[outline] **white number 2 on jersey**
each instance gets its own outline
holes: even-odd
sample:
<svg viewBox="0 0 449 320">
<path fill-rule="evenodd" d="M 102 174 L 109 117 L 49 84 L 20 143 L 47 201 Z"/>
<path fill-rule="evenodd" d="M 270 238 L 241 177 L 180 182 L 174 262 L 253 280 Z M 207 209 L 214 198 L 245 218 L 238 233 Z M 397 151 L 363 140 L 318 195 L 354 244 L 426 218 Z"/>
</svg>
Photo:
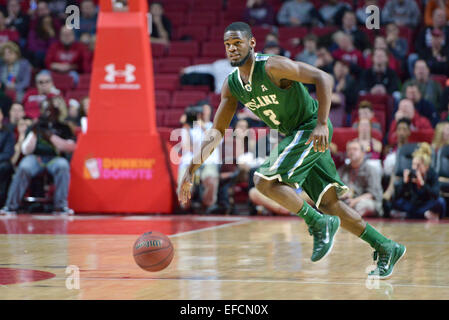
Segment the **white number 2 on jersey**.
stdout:
<svg viewBox="0 0 449 320">
<path fill-rule="evenodd" d="M 266 109 L 268 110 L 264 110 L 263 113 L 265 115 L 272 121 L 274 125 L 279 126 L 280 124 L 280 122 L 276 119 L 276 115 L 274 113 L 271 109 Z"/>
</svg>

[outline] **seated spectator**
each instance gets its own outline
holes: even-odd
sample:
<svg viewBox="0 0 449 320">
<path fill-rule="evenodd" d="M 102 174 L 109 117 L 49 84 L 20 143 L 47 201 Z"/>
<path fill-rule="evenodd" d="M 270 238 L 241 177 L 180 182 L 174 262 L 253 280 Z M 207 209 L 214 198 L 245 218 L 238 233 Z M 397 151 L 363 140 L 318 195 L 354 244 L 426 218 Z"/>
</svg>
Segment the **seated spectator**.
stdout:
<svg viewBox="0 0 449 320">
<path fill-rule="evenodd" d="M 315 66 L 317 58 L 318 58 L 317 53 L 317 47 L 318 39 L 316 35 L 312 34 L 309 34 L 304 37 L 304 48 L 302 52 L 298 53 L 296 57 L 295 56 L 295 60 L 299 61 Z"/>
<path fill-rule="evenodd" d="M 379 1 L 377 0 L 365 0 L 363 6 L 359 7 L 356 11 L 356 15 L 357 21 L 359 25 L 366 26 L 366 22 L 369 16 L 369 14 L 367 14 L 366 9 L 369 6 L 373 5 L 379 7 Z"/>
<path fill-rule="evenodd" d="M 6 25 L 9 29 L 15 30 L 19 33 L 20 39 L 19 41 L 22 48 L 24 47 L 28 35 L 30 23 L 30 19 L 29 16 L 21 11 L 21 6 L 19 0 L 8 0 L 6 10 L 7 8 Z"/>
<path fill-rule="evenodd" d="M 52 44 L 57 41 L 56 34 L 56 30 L 53 25 L 53 20 L 50 15 L 46 15 L 38 18 L 35 24 L 35 27 L 31 29 L 28 35 L 27 46 L 28 52 L 28 56 L 30 60 L 34 67 L 39 68 L 45 68 L 45 56 L 47 51 Z M 44 4 L 46 2 L 40 1 Z"/>
<path fill-rule="evenodd" d="M 84 133 L 88 132 L 87 131 L 88 126 L 87 125 L 87 119 L 89 110 L 90 98 L 87 96 L 81 99 L 81 117 L 80 121 L 81 127 L 81 131 Z"/>
<path fill-rule="evenodd" d="M 399 35 L 400 31 L 398 27 L 395 23 L 389 23 L 386 27 L 386 39 L 388 51 L 398 60 L 401 61 L 406 58 L 409 49 L 407 40 Z"/>
<path fill-rule="evenodd" d="M 441 147 L 449 145 L 449 121 L 443 121 L 439 123 L 436 126 L 433 139 L 432 142 L 432 147 L 436 153 Z"/>
<path fill-rule="evenodd" d="M 335 59 L 333 57 L 331 53 L 326 47 L 322 46 L 320 46 L 317 51 L 317 59 L 314 66 L 328 73 L 332 73 L 333 71 L 333 67 Z"/>
<path fill-rule="evenodd" d="M 432 151 L 430 145 L 424 142 L 420 144 L 419 148 L 413 153 L 412 168 L 403 170 L 403 178 L 396 182 L 394 188 L 394 196 L 392 206 L 391 216 L 396 217 L 404 217 L 414 219 L 438 220 L 440 216 L 444 214 L 445 210 L 445 202 L 443 198 L 439 197 L 440 191 L 440 186 L 436 172 L 431 166 L 431 159 Z"/>
<path fill-rule="evenodd" d="M 82 0 L 80 8 L 80 28 L 75 30 L 75 35 L 77 40 L 79 41 L 83 35 L 91 36 L 96 34 L 97 18 L 97 9 L 95 4 L 93 0 Z"/>
<path fill-rule="evenodd" d="M 19 43 L 19 40 L 20 36 L 18 32 L 7 27 L 6 20 L 4 14 L 0 9 L 0 45 L 9 41 L 13 41 L 14 42 Z"/>
<path fill-rule="evenodd" d="M 423 49 L 419 55 L 419 58 L 425 60 L 429 68 L 431 74 L 439 74 L 449 76 L 449 46 L 443 47 L 444 37 L 444 33 L 438 29 L 434 29 L 432 32 L 431 47 L 429 48 L 427 47 Z"/>
<path fill-rule="evenodd" d="M 402 74 L 402 68 L 400 63 L 394 56 L 394 55 L 389 52 L 388 45 L 386 41 L 386 38 L 382 36 L 376 36 L 374 42 L 373 50 L 369 49 L 365 50 L 366 54 L 365 55 L 365 68 L 371 68 L 373 64 L 373 58 L 374 50 L 379 49 L 384 50 L 387 54 L 388 67 L 398 74 L 399 78 Z"/>
<path fill-rule="evenodd" d="M 385 5 L 381 11 L 382 23 L 385 24 L 393 22 L 400 26 L 406 26 L 411 28 L 415 28 L 419 25 L 421 16 L 419 7 L 414 0 L 389 0 Z"/>
<path fill-rule="evenodd" d="M 357 85 L 355 80 L 349 72 L 349 64 L 345 61 L 341 60 L 337 60 L 334 65 L 333 72 L 334 82 L 334 86 L 331 101 L 332 99 L 332 104 L 344 106 L 346 113 L 351 113 L 353 108 L 357 101 L 358 94 L 356 89 Z"/>
<path fill-rule="evenodd" d="M 349 164 L 345 164 L 338 169 L 338 172 L 343 182 L 351 189 L 339 198 L 356 211 L 362 216 L 374 215 L 381 216 L 383 215 L 382 201 L 382 194 L 381 177 L 375 167 L 368 163 L 361 145 L 359 141 L 354 140 L 347 143 L 346 153 L 349 160 Z"/>
<path fill-rule="evenodd" d="M 80 73 L 90 72 L 91 67 L 89 64 L 88 49 L 83 43 L 76 41 L 74 31 L 65 26 L 61 28 L 60 33 L 59 41 L 51 44 L 46 55 L 45 61 L 46 67 L 50 70 L 55 72 L 68 74 L 73 78 L 75 83 L 77 83 L 79 78 Z"/>
<path fill-rule="evenodd" d="M 381 132 L 384 132 L 381 124 L 377 118 L 375 116 L 371 102 L 367 101 L 368 100 L 364 100 L 362 101 L 361 101 L 358 107 L 358 115 L 355 120 L 354 118 L 352 124 L 353 128 L 357 129 L 359 125 L 359 121 L 363 120 L 367 120 L 371 123 L 371 128 L 377 130 Z"/>
<path fill-rule="evenodd" d="M 414 102 L 415 109 L 420 115 L 426 117 L 431 123 L 434 128 L 439 121 L 439 117 L 434 105 L 429 101 L 423 98 L 420 90 L 417 84 L 411 81 L 405 88 L 405 97 L 410 100 Z"/>
<path fill-rule="evenodd" d="M 25 118 L 25 114 L 24 110 L 23 105 L 22 105 L 18 103 L 13 103 L 11 106 L 9 113 L 9 117 L 8 121 L 6 125 L 6 128 L 12 132 L 16 132 L 17 126 L 20 120 Z"/>
<path fill-rule="evenodd" d="M 25 111 L 26 116 L 32 119 L 37 119 L 40 114 L 40 104 L 45 100 L 50 97 L 57 96 L 61 94 L 60 90 L 55 87 L 50 72 L 45 69 L 37 74 L 35 80 L 36 88 L 29 88 L 26 92 L 23 100 L 23 104 Z"/>
<path fill-rule="evenodd" d="M 151 43 L 156 43 L 163 44 L 167 46 L 170 42 L 172 31 L 172 26 L 171 22 L 164 14 L 164 10 L 162 4 L 158 2 L 153 2 L 150 7 L 150 12 L 152 16 L 152 30 L 150 39 Z"/>
<path fill-rule="evenodd" d="M 68 102 L 68 106 L 67 115 L 64 120 L 63 122 L 69 126 L 72 131 L 73 135 L 76 136 L 78 130 L 81 126 L 81 122 L 80 109 L 81 105 L 78 101 L 74 99 L 70 99 Z"/>
<path fill-rule="evenodd" d="M 382 143 L 378 140 L 372 137 L 372 129 L 370 121 L 366 119 L 359 120 L 358 131 L 358 136 L 356 140 L 359 142 L 365 154 L 366 159 L 373 160 L 380 160 L 382 151 Z M 379 161 L 372 161 L 372 163 L 379 167 L 381 173 L 381 165 Z"/>
<path fill-rule="evenodd" d="M 186 111 L 186 120 L 183 126 L 181 139 L 182 151 L 181 163 L 179 164 L 178 175 L 178 188 L 180 188 L 180 183 L 194 155 L 193 150 L 199 150 L 202 142 L 205 137 L 205 132 L 212 127 L 212 122 L 205 123 L 202 119 L 203 107 L 200 112 L 196 109 L 187 108 Z M 200 180 L 202 192 L 199 193 L 199 201 L 203 209 L 211 208 L 217 201 L 217 194 L 219 182 L 219 167 L 220 159 L 219 148 L 216 148 L 199 169 L 198 174 L 197 174 Z M 190 207 L 183 207 L 184 211 L 190 209 Z M 192 204 L 191 202 L 188 206 Z"/>
<path fill-rule="evenodd" d="M 397 143 L 394 145 L 388 145 L 385 149 L 387 154 L 383 162 L 383 175 L 389 178 L 389 184 L 387 188 L 384 193 L 383 198 L 388 201 L 390 201 L 393 194 L 394 188 L 395 174 L 394 169 L 395 169 L 398 150 L 399 148 L 408 143 L 408 140 L 411 133 L 411 121 L 406 118 L 402 118 L 397 122 L 396 129 Z"/>
<path fill-rule="evenodd" d="M 432 47 L 432 39 L 433 37 L 432 32 L 435 30 L 441 30 L 444 34 L 443 47 L 449 46 L 449 26 L 447 25 L 447 21 L 448 17 L 446 17 L 444 10 L 439 8 L 434 10 L 433 15 L 433 22 L 432 26 L 424 27 L 419 33 L 415 40 L 415 49 L 417 53 L 413 53 L 409 55 L 408 60 L 408 68 L 411 75 L 413 72 L 413 68 L 415 61 L 419 59 L 419 56 L 425 56 L 425 50 Z"/>
<path fill-rule="evenodd" d="M 277 20 L 280 26 L 307 26 L 312 25 L 317 18 L 318 18 L 318 14 L 314 6 L 310 1 L 306 0 L 293 0 L 284 2 L 277 14 Z"/>
<path fill-rule="evenodd" d="M 3 63 L 0 67 L 0 80 L 6 88 L 8 90 L 14 91 L 16 95 L 16 101 L 22 102 L 23 97 L 26 89 L 29 87 L 30 83 L 32 68 L 29 62 L 25 59 L 21 57 L 21 52 L 19 46 L 13 42 L 7 42 L 0 47 L 0 56 L 3 62 Z"/>
<path fill-rule="evenodd" d="M 449 17 L 449 1 L 447 0 L 428 0 L 425 7 L 424 21 L 426 26 L 432 26 L 433 24 L 433 14 L 436 9 L 441 9 L 446 12 L 445 13 L 446 17 Z"/>
<path fill-rule="evenodd" d="M 13 133 L 5 128 L 3 124 L 3 113 L 0 108 L 0 206 L 3 206 L 5 201 L 8 188 L 13 172 L 13 168 L 10 160 L 14 153 L 14 137 Z"/>
<path fill-rule="evenodd" d="M 351 65 L 351 70 L 355 69 L 357 74 L 360 71 L 365 68 L 365 63 L 363 55 L 361 51 L 355 48 L 353 41 L 351 36 L 339 31 L 334 34 L 333 39 L 334 37 L 334 42 L 338 45 L 338 49 L 335 50 L 332 54 L 335 60 L 343 60 L 349 62 Z"/>
<path fill-rule="evenodd" d="M 180 75 L 183 78 L 182 83 L 188 82 L 185 78 L 193 74 L 208 74 L 214 78 L 214 82 L 211 86 L 216 94 L 221 94 L 221 90 L 224 82 L 227 77 L 234 69 L 234 67 L 232 67 L 227 59 L 220 59 L 210 64 L 205 64 L 193 65 L 185 68 L 180 71 Z"/>
<path fill-rule="evenodd" d="M 266 0 L 247 0 L 246 7 L 244 13 L 243 18 L 249 25 L 254 26 L 262 26 L 266 25 L 271 26 L 275 24 L 275 14 L 274 10 L 271 5 L 266 2 Z"/>
<path fill-rule="evenodd" d="M 427 118 L 420 115 L 415 110 L 414 104 L 412 100 L 406 99 L 402 99 L 399 103 L 398 109 L 395 113 L 394 118 L 390 126 L 388 137 L 388 142 L 390 145 L 394 145 L 397 143 L 396 130 L 397 123 L 400 119 L 405 118 L 409 119 L 411 122 L 411 128 L 410 126 L 411 131 L 416 131 L 421 130 L 432 129 L 431 123 Z"/>
<path fill-rule="evenodd" d="M 282 47 L 281 48 L 279 38 L 276 32 L 271 32 L 266 35 L 263 53 L 280 55 L 283 56 L 290 58 L 291 54 L 290 51 L 286 50 Z"/>
<path fill-rule="evenodd" d="M 375 95 L 383 95 L 387 94 L 391 95 L 399 89 L 400 80 L 397 75 L 392 69 L 388 67 L 388 56 L 386 51 L 382 49 L 375 49 L 373 55 L 373 64 L 371 68 L 365 70 L 362 74 L 360 89 L 362 92 L 366 92 Z"/>
<path fill-rule="evenodd" d="M 369 40 L 365 32 L 359 29 L 357 25 L 356 14 L 352 11 L 349 10 L 344 12 L 342 20 L 342 26 L 340 30 L 347 34 L 351 35 L 354 42 L 354 46 L 359 50 L 363 52 L 366 49 L 370 46 Z"/>
<path fill-rule="evenodd" d="M 22 150 L 21 152 L 22 145 L 25 139 L 28 128 L 30 128 L 32 124 L 32 123 L 31 119 L 25 118 L 19 120 L 15 131 L 16 135 L 16 137 L 14 149 L 14 154 L 11 159 L 11 162 L 15 169 L 16 168 L 18 164 L 23 157 Z"/>
<path fill-rule="evenodd" d="M 341 25 L 342 19 L 344 12 L 351 9 L 350 5 L 344 2 L 339 2 L 336 0 L 327 0 L 325 4 L 320 7 L 319 11 L 320 15 L 327 25 Z"/>
<path fill-rule="evenodd" d="M 30 31 L 36 28 L 40 19 L 45 17 L 50 16 L 51 20 L 51 25 L 54 30 L 58 30 L 62 27 L 62 23 L 59 19 L 54 17 L 50 9 L 49 4 L 47 1 L 43 0 L 38 0 L 40 1 L 37 1 L 36 9 L 34 11 L 30 12 L 31 19 L 30 24 Z"/>
<path fill-rule="evenodd" d="M 61 214 L 73 214 L 73 210 L 67 207 L 67 200 L 70 177 L 70 165 L 66 157 L 73 152 L 76 146 L 75 140 L 69 127 L 58 120 L 59 116 L 59 111 L 53 102 L 53 97 L 42 103 L 42 114 L 37 122 L 30 128 L 22 145 L 22 152 L 25 156 L 20 162 L 18 166 L 9 189 L 6 204 L 0 211 L 0 214 L 15 214 L 19 208 L 23 197 L 27 189 L 32 178 L 45 170 L 51 174 L 55 183 L 54 206 L 54 213 Z"/>
<path fill-rule="evenodd" d="M 405 82 L 402 87 L 402 97 L 404 97 L 406 89 L 410 83 L 416 83 L 418 86 L 421 93 L 422 97 L 430 102 L 437 107 L 441 105 L 441 101 L 442 91 L 441 85 L 437 82 L 430 78 L 430 71 L 427 64 L 424 60 L 417 60 L 414 66 L 414 79 L 410 79 Z M 438 112 L 441 110 L 437 110 Z"/>
</svg>

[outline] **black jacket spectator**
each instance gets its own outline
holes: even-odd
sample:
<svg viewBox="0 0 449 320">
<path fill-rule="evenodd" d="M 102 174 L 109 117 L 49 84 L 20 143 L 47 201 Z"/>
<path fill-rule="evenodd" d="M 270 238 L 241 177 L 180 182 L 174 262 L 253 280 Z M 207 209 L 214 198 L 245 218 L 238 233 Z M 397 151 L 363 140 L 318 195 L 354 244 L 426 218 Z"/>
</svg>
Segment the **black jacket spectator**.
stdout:
<svg viewBox="0 0 449 320">
<path fill-rule="evenodd" d="M 3 117 L 0 110 L 0 172 L 0 206 L 4 206 L 3 205 L 6 199 L 8 188 L 11 178 L 13 172 L 13 168 L 10 160 L 14 153 L 14 147 L 15 141 L 13 133 L 5 128 L 1 126 L 1 121 Z"/>
<path fill-rule="evenodd" d="M 386 89 L 387 93 L 391 95 L 395 91 L 399 90 L 399 79 L 396 74 L 392 69 L 387 67 L 385 73 L 376 73 L 373 68 L 365 70 L 362 74 L 360 86 L 360 90 L 363 90 L 369 93 L 372 88 L 376 85 L 379 84 L 383 85 Z"/>
</svg>

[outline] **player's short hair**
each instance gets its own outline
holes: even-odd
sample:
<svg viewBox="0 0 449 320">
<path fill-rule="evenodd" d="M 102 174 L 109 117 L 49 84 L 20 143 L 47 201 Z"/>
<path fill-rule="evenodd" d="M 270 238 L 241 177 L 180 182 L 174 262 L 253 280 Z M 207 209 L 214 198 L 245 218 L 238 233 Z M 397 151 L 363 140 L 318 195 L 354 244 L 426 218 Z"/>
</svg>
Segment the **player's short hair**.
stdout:
<svg viewBox="0 0 449 320">
<path fill-rule="evenodd" d="M 245 34 L 245 36 L 249 39 L 251 39 L 253 36 L 251 28 L 247 23 L 241 22 L 233 22 L 225 28 L 225 33 L 229 31 L 239 31 Z"/>
<path fill-rule="evenodd" d="M 373 111 L 372 103 L 370 101 L 366 100 L 362 100 L 359 105 L 358 109 L 368 109 L 372 111 Z"/>
</svg>

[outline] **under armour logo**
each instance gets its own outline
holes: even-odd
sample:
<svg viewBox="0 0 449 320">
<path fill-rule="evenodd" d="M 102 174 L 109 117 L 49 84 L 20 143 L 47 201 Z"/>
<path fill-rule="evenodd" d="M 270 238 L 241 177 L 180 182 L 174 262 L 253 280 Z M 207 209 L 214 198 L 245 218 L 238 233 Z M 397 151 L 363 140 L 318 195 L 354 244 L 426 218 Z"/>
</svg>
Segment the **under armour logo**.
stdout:
<svg viewBox="0 0 449 320">
<path fill-rule="evenodd" d="M 133 82 L 137 79 L 136 78 L 133 72 L 137 69 L 134 65 L 130 64 L 126 64 L 125 66 L 125 70 L 116 70 L 115 65 L 116 64 L 109 64 L 105 66 L 105 72 L 106 70 L 107 74 L 105 77 L 105 81 L 112 83 L 116 81 L 116 77 L 124 77 L 126 83 Z"/>
</svg>

